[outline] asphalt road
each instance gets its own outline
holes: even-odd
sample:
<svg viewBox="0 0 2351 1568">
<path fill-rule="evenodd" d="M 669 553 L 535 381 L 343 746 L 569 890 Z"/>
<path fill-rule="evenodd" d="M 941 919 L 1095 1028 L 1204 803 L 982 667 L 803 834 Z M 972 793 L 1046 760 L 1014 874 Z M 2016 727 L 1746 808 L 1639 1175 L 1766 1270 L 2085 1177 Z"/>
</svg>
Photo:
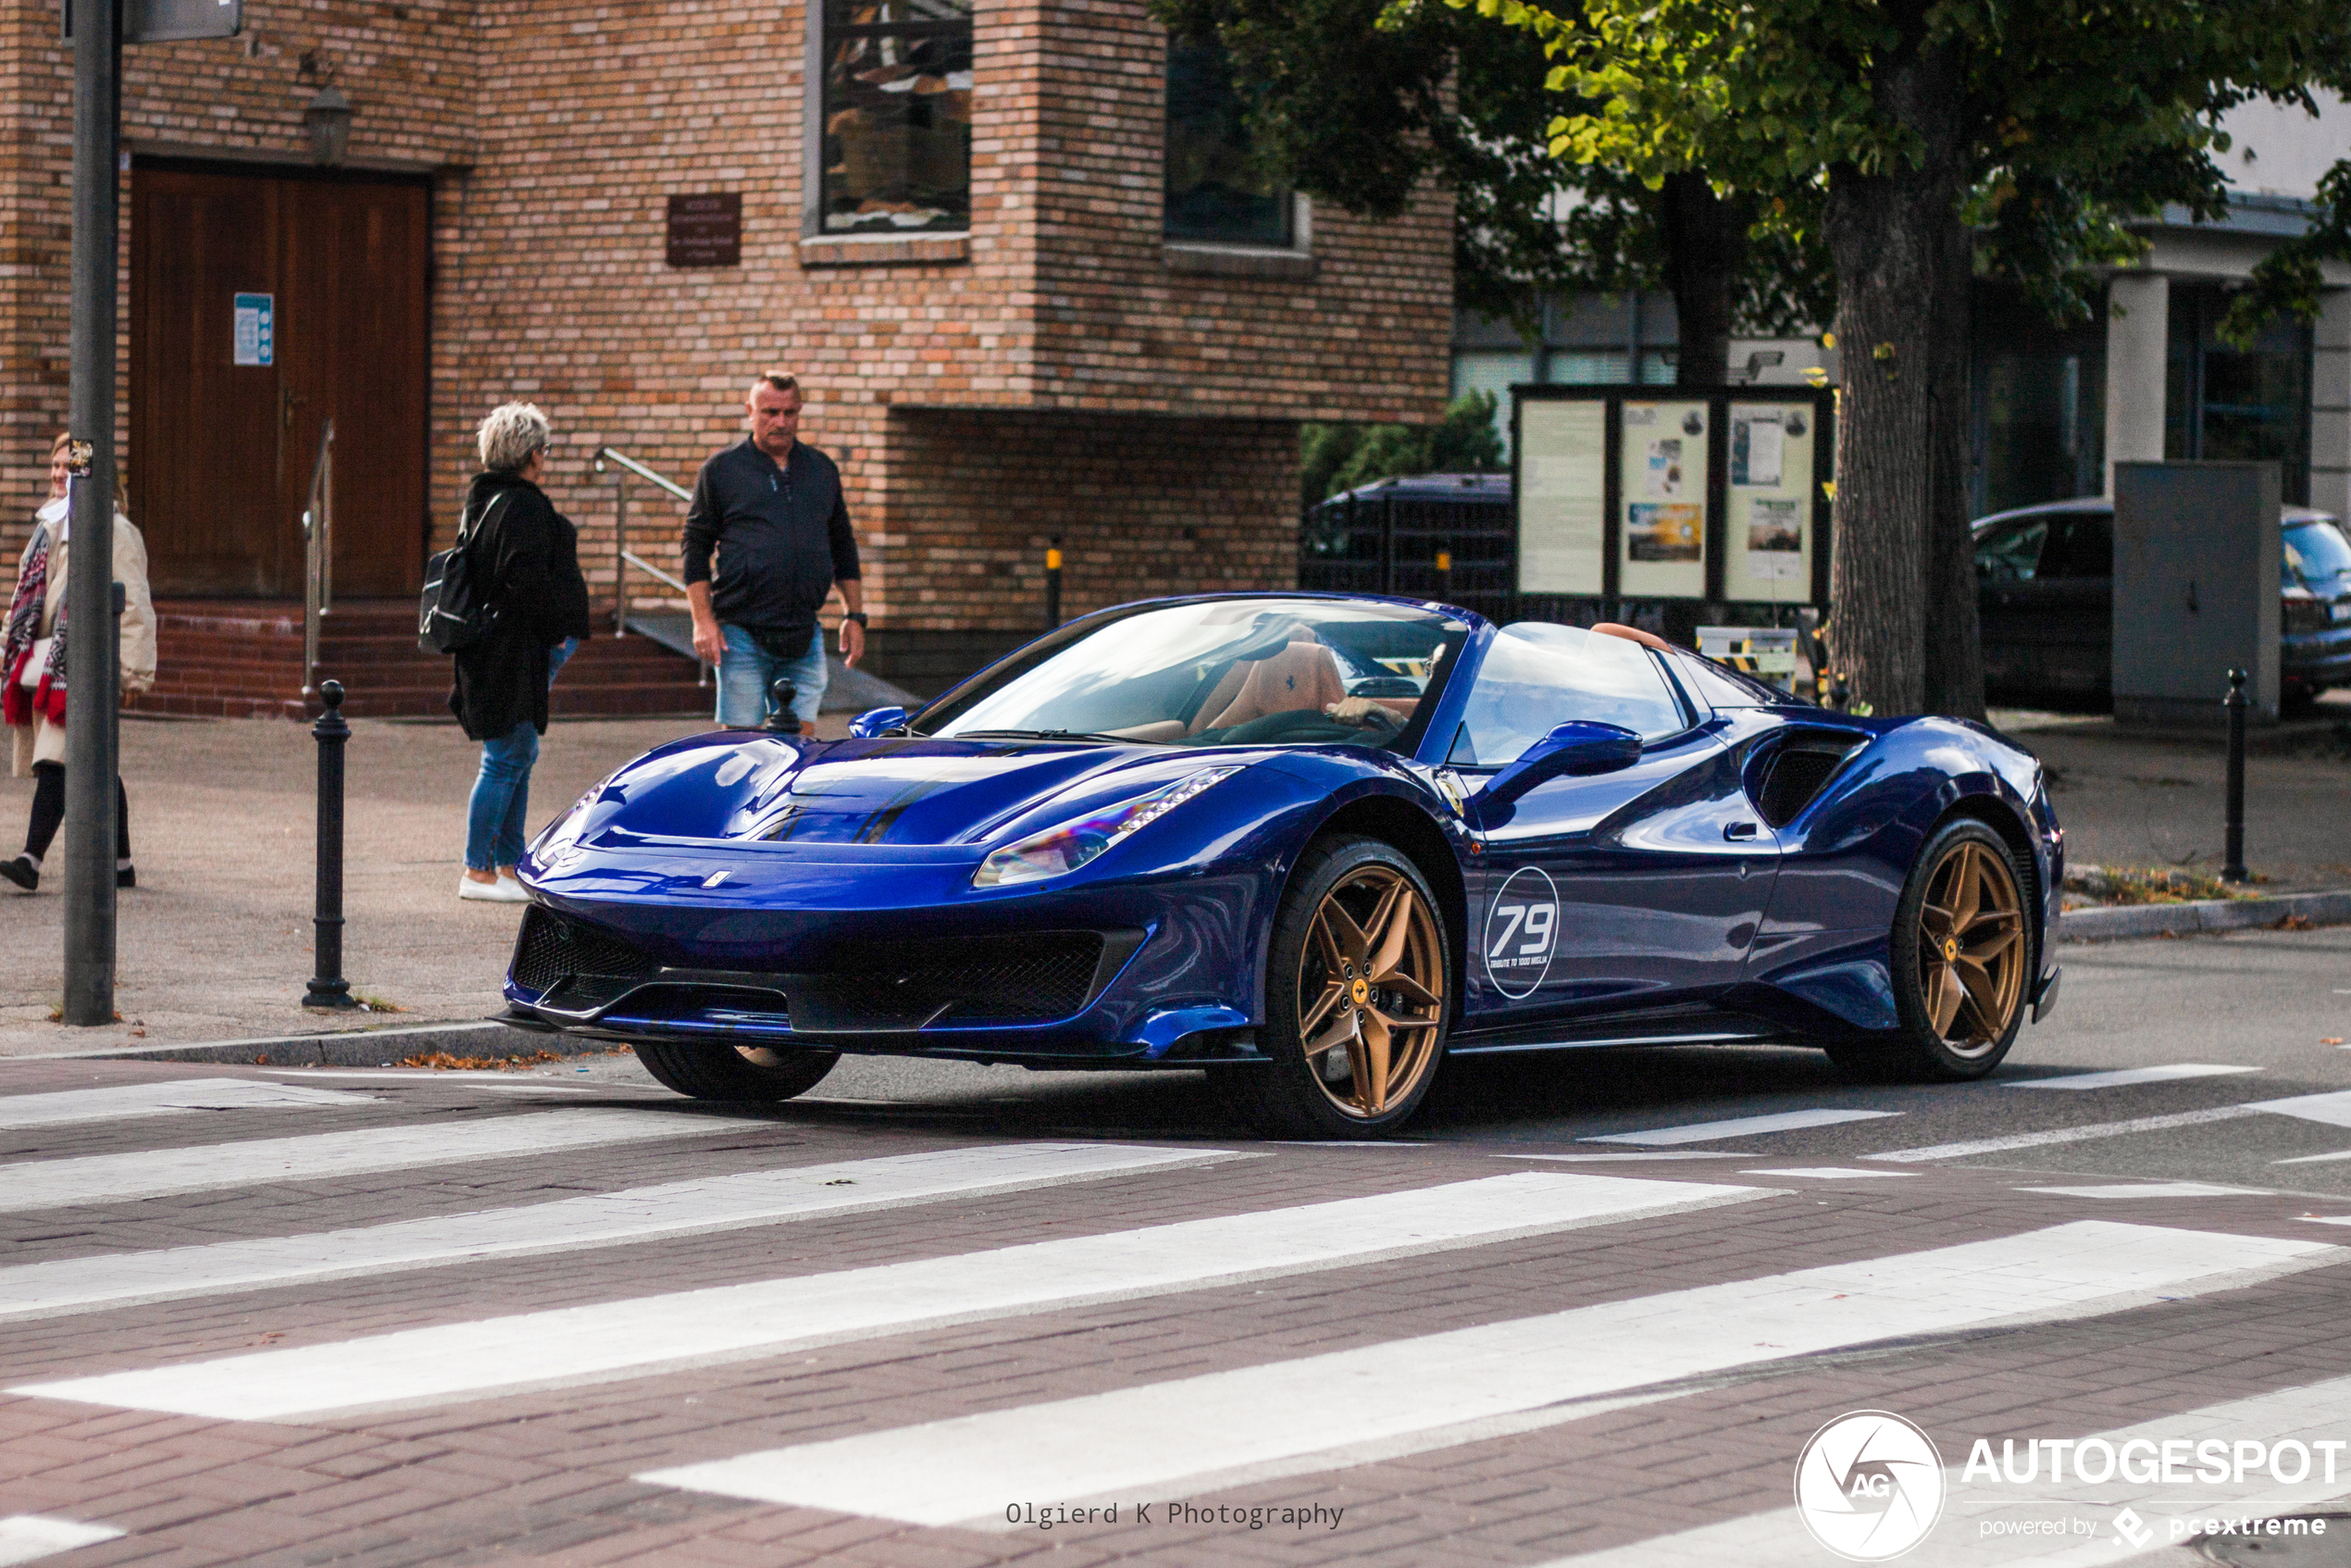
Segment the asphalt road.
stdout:
<svg viewBox="0 0 2351 1568">
<path fill-rule="evenodd" d="M 1598 1052 L 1462 1063 L 1412 1138 L 1387 1145 L 1260 1143 L 1235 1128 L 1198 1074 L 1101 1075 L 850 1060 L 804 1101 L 764 1111 L 681 1101 L 616 1055 L 516 1074 L 434 1074 L 20 1059 L 0 1064 L 0 1561 L 93 1564 L 853 1563 L 902 1568 L 1026 1562 L 1626 1568 L 1835 1562 L 1823 1539 L 1929 1564 L 2351 1561 L 2351 1052 L 2333 1042 L 2351 1007 L 2351 929 L 2068 947 L 2062 1005 L 1986 1084 L 1856 1088 L 1804 1050 Z"/>
<path fill-rule="evenodd" d="M 2162 1115 L 2350 1088 L 2351 927 L 2296 932 L 2261 929 L 2190 940 L 2068 944 L 2059 1008 L 2039 1026 L 2029 1025 L 1991 1085 L 1865 1087 L 1846 1083 L 1822 1052 L 1800 1049 L 1596 1050 L 1454 1062 L 1412 1139 L 1546 1147 L 1592 1136 L 1833 1106 L 1895 1113 L 1899 1118 L 1791 1130 L 1706 1146 L 1831 1158 Z M 1230 1136 L 1231 1124 L 1200 1074 L 1113 1075 L 851 1057 L 804 1099 L 801 1114 L 861 1124 L 954 1126 L 1025 1135 Z M 1959 1158 L 1966 1164 L 2245 1183 L 2317 1193 L 2351 1195 L 2351 1163 L 2278 1166 L 2274 1161 L 2351 1147 L 2351 1129 L 2266 1115 Z M 2184 1064 L 2247 1069 L 2239 1073 L 2086 1090 L 1995 1093 L 1993 1089 L 2075 1074 Z M 600 1070 L 633 1082 L 641 1073 L 627 1059 Z"/>
</svg>

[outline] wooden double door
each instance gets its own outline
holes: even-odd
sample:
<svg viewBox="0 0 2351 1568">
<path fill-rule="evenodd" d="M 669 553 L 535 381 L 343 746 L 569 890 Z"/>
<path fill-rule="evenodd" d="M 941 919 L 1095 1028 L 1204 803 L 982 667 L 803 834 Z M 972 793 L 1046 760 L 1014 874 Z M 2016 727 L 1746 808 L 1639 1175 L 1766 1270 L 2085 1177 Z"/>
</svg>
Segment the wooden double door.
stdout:
<svg viewBox="0 0 2351 1568">
<path fill-rule="evenodd" d="M 427 533 L 430 192 L 424 180 L 140 165 L 132 172 L 129 512 L 144 534 L 156 593 L 204 597 L 300 597 L 305 554 L 300 523 L 325 420 L 335 420 L 333 589 L 338 597 L 399 596 L 418 589 Z M 267 351 L 258 340 L 266 300 Z"/>
</svg>

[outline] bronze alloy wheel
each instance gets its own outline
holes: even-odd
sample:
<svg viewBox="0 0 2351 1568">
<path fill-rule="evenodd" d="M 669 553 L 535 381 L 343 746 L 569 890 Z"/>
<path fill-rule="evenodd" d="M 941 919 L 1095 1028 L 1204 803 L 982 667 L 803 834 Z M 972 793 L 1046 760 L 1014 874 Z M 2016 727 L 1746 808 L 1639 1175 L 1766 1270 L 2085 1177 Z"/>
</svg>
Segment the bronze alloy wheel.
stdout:
<svg viewBox="0 0 2351 1568">
<path fill-rule="evenodd" d="M 2025 987 L 2028 950 L 2021 897 L 2010 864 L 1983 842 L 1964 838 L 1954 843 L 1930 875 L 1918 928 L 1920 978 L 1928 1025 L 1955 1055 L 1972 1059 L 1994 1050 L 2008 1039 Z"/>
<path fill-rule="evenodd" d="M 1368 1120 L 1410 1099 L 1432 1071 L 1438 1053 L 1445 969 L 1440 924 L 1425 898 L 1409 878 L 1393 866 L 1374 863 L 1356 867 L 1325 895 L 1312 920 L 1298 970 L 1297 1015 L 1302 1052 L 1323 1094 L 1347 1117 Z"/>
</svg>

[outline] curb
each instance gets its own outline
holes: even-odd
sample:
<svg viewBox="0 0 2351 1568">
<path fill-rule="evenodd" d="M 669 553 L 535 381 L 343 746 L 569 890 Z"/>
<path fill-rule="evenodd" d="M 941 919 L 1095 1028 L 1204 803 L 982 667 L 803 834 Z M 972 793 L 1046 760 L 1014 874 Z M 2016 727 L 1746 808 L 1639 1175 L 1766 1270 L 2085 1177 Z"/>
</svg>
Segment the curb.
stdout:
<svg viewBox="0 0 2351 1568">
<path fill-rule="evenodd" d="M 281 1066 L 383 1066 L 405 1057 L 440 1052 L 454 1055 L 503 1059 L 550 1052 L 562 1056 L 591 1054 L 610 1050 L 609 1043 L 516 1029 L 494 1020 L 212 1042 L 55 1053 L 50 1056 L 94 1060 L 130 1059 L 170 1062 L 261 1064 Z"/>
<path fill-rule="evenodd" d="M 2297 915 L 2314 925 L 2351 924 L 2351 890 L 2237 900 L 2207 901 L 2071 911 L 2061 915 L 2058 936 L 2062 942 L 2195 934 L 2270 926 Z"/>
</svg>

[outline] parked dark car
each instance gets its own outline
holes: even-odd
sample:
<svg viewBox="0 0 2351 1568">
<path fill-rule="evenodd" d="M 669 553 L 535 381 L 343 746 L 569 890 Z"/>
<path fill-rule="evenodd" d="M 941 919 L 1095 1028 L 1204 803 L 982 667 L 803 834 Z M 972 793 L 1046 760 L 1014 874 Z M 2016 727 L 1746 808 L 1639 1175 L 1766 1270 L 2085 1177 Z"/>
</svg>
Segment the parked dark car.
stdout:
<svg viewBox="0 0 2351 1568">
<path fill-rule="evenodd" d="M 2111 499 L 2092 497 L 2046 504 L 1989 516 L 1972 524 L 1986 684 L 1991 695 L 2105 706 L 2111 702 L 2113 537 Z M 2337 518 L 2305 506 L 2283 508 L 2281 701 L 2289 709 L 2306 706 L 2328 687 L 2351 684 L 2351 547 Z"/>
</svg>

